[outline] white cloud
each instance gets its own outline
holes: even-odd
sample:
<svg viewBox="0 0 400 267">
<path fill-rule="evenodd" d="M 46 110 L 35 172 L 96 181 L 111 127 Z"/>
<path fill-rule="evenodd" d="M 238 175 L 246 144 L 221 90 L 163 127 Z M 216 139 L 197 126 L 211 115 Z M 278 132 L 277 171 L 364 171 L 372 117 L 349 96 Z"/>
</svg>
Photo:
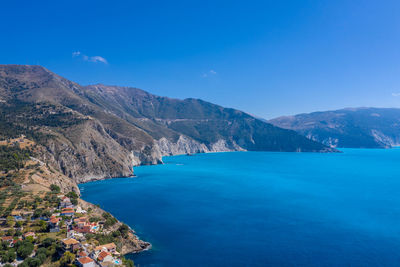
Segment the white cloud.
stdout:
<svg viewBox="0 0 400 267">
<path fill-rule="evenodd" d="M 72 53 L 72 57 L 80 57 L 85 61 L 97 63 L 101 63 L 108 64 L 108 62 L 104 57 L 98 56 L 88 56 L 84 54 L 83 55 L 80 51 L 76 51 Z"/>
<path fill-rule="evenodd" d="M 392 93 L 392 96 L 396 97 L 400 97 L 400 93 Z"/>
<path fill-rule="evenodd" d="M 213 70 L 211 70 L 207 72 L 202 74 L 202 77 L 205 78 L 210 76 L 218 74 L 217 73 L 217 72 Z"/>
</svg>

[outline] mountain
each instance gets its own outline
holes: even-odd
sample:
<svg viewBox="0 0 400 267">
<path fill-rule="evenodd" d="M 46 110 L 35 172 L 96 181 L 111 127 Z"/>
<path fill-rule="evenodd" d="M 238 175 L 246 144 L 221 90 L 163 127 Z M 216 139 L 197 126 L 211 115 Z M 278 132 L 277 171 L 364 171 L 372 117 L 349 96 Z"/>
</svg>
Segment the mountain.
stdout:
<svg viewBox="0 0 400 267">
<path fill-rule="evenodd" d="M 0 65 L 0 137 L 4 139 L 18 136 L 22 134 L 32 139 L 43 148 L 39 158 L 79 182 L 95 179 L 132 175 L 132 166 L 142 164 L 156 164 L 162 162 L 162 156 L 189 153 L 248 150 L 253 151 L 294 151 L 329 152 L 334 150 L 300 135 L 293 131 L 279 128 L 235 109 L 225 108 L 197 99 L 180 100 L 157 96 L 136 88 L 100 85 L 81 86 L 62 77 L 40 66 L 12 65 Z"/>
<path fill-rule="evenodd" d="M 339 110 L 296 115 L 276 118 L 269 121 L 271 123 L 279 127 L 294 130 L 303 135 L 311 139 L 332 147 L 370 148 L 388 148 L 400 144 L 400 109 L 390 108 L 349 108 Z"/>
</svg>

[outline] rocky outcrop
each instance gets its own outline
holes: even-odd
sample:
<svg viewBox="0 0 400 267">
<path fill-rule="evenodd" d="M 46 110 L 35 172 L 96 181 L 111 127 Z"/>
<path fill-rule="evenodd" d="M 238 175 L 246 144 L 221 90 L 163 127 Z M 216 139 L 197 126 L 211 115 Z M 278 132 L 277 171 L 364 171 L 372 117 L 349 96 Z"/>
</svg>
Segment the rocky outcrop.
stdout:
<svg viewBox="0 0 400 267">
<path fill-rule="evenodd" d="M 74 179 L 78 183 L 94 180 L 116 177 L 125 177 L 133 175 L 132 166 L 137 163 L 137 159 L 135 159 L 132 153 L 123 147 L 113 138 L 106 132 L 102 125 L 94 120 L 89 120 L 81 124 L 75 126 L 62 133 L 54 133 L 53 138 L 49 139 L 45 145 L 45 150 L 40 155 L 41 159 L 56 168 L 60 170 L 67 176 Z"/>
<path fill-rule="evenodd" d="M 185 136 L 181 135 L 176 142 L 171 141 L 166 138 L 162 138 L 156 142 L 159 150 L 162 156 L 174 155 L 189 154 L 201 153 L 216 152 L 243 151 L 245 150 L 233 142 L 230 146 L 226 140 L 221 139 L 214 143 L 208 146 L 204 144 Z"/>
</svg>

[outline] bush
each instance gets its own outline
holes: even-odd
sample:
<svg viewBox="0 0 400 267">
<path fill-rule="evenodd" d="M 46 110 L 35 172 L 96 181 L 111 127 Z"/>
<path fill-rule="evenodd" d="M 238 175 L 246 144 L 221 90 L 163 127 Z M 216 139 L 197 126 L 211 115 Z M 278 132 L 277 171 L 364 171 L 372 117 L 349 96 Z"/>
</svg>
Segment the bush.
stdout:
<svg viewBox="0 0 400 267">
<path fill-rule="evenodd" d="M 124 256 L 122 259 L 122 261 L 124 266 L 129 267 L 134 267 L 134 262 L 132 260 L 128 259 L 127 260 Z"/>
<path fill-rule="evenodd" d="M 51 184 L 50 186 L 50 190 L 54 193 L 59 193 L 60 191 L 60 187 L 54 184 Z"/>
<path fill-rule="evenodd" d="M 77 199 L 78 197 L 77 193 L 72 191 L 70 192 L 66 195 L 66 196 L 70 198 L 71 199 Z"/>
<path fill-rule="evenodd" d="M 23 259 L 27 258 L 33 252 L 34 246 L 32 243 L 26 240 L 22 241 L 20 241 L 15 244 L 15 246 L 17 250 L 17 255 Z"/>
<path fill-rule="evenodd" d="M 51 246 L 51 245 L 56 243 L 56 240 L 48 237 L 49 238 L 47 238 L 42 241 L 42 245 L 46 248 Z"/>
<path fill-rule="evenodd" d="M 40 260 L 41 259 L 39 259 L 35 257 L 36 258 L 29 258 L 25 259 L 23 263 L 25 263 L 28 265 L 26 266 L 33 267 L 38 267 L 42 264 Z"/>
<path fill-rule="evenodd" d="M 122 224 L 119 228 L 118 230 L 124 238 L 125 237 L 128 235 L 130 229 L 129 228 L 126 224 Z"/>
<path fill-rule="evenodd" d="M 75 255 L 72 253 L 67 251 L 67 252 L 64 253 L 60 260 L 60 266 L 67 266 L 75 261 Z"/>
</svg>

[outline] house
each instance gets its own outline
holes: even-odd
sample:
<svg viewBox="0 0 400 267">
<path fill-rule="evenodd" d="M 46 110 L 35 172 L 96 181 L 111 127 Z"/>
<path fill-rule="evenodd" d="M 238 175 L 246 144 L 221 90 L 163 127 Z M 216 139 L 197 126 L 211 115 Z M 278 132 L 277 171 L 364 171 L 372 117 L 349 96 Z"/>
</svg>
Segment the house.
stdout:
<svg viewBox="0 0 400 267">
<path fill-rule="evenodd" d="M 77 265 L 83 267 L 95 267 L 96 265 L 93 259 L 90 258 L 86 256 L 85 257 L 81 257 L 77 259 Z"/>
<path fill-rule="evenodd" d="M 31 237 L 35 239 L 36 237 L 35 233 L 33 232 L 28 232 L 23 235 L 24 237 L 25 240 L 27 237 Z"/>
<path fill-rule="evenodd" d="M 51 216 L 49 222 L 49 226 L 50 230 L 48 231 L 53 232 L 58 232 L 60 231 L 59 224 L 58 226 L 59 222 L 60 219 L 55 217 L 56 216 Z"/>
<path fill-rule="evenodd" d="M 116 251 L 116 245 L 113 243 L 108 243 L 110 244 L 106 244 L 95 247 L 95 252 L 102 251 L 106 251 L 111 253 L 115 253 Z"/>
<path fill-rule="evenodd" d="M 65 196 L 61 198 L 61 201 L 59 205 L 59 209 L 66 208 L 72 208 L 74 207 L 72 203 L 71 202 L 70 198 L 69 198 Z"/>
<path fill-rule="evenodd" d="M 65 251 L 68 251 L 73 252 L 80 248 L 80 242 L 72 238 L 68 238 L 61 241 L 62 245 L 62 249 Z"/>
<path fill-rule="evenodd" d="M 91 229 L 92 228 L 90 224 L 88 225 L 84 225 L 80 227 L 78 226 L 74 227 L 73 230 L 79 233 L 90 233 L 92 232 Z"/>
<path fill-rule="evenodd" d="M 11 212 L 11 216 L 13 216 L 15 220 L 16 221 L 20 221 L 24 220 L 22 216 L 22 212 L 18 210 L 14 210 Z"/>
<path fill-rule="evenodd" d="M 112 267 L 116 265 L 114 262 L 108 261 L 104 261 L 106 262 L 101 262 L 100 265 L 102 267 Z"/>
<path fill-rule="evenodd" d="M 74 214 L 74 209 L 72 208 L 63 208 L 61 212 L 61 216 L 73 216 Z"/>
<path fill-rule="evenodd" d="M 82 209 L 79 205 L 76 210 L 76 213 L 81 213 L 82 214 L 87 213 L 87 211 Z"/>
<path fill-rule="evenodd" d="M 85 251 L 81 251 L 78 253 L 78 257 L 87 257 L 88 255 Z"/>
<path fill-rule="evenodd" d="M 102 251 L 98 254 L 97 259 L 97 260 L 99 263 L 106 262 L 112 262 L 114 260 L 110 252 Z"/>
</svg>

